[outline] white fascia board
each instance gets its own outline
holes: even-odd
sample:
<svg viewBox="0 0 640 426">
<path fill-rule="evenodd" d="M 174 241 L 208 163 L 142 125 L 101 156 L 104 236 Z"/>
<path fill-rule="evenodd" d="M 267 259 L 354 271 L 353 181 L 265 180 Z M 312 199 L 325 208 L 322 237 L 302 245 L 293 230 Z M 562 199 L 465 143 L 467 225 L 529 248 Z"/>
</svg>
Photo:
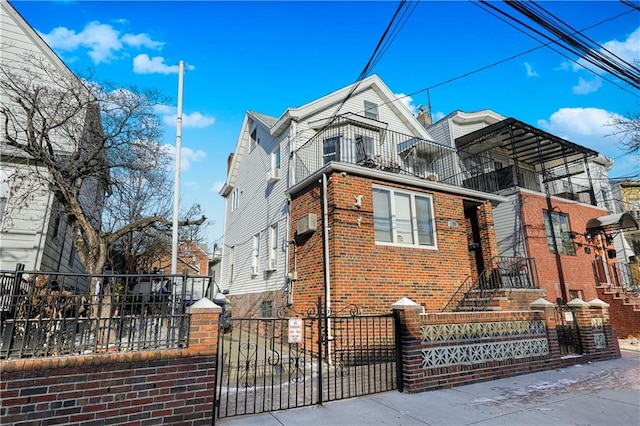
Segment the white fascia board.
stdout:
<svg viewBox="0 0 640 426">
<path fill-rule="evenodd" d="M 443 192 L 488 201 L 495 205 L 509 201 L 509 198 L 501 195 L 483 192 L 438 182 L 430 181 L 416 177 L 389 172 L 381 171 L 347 163 L 332 162 L 309 176 L 307 178 L 286 190 L 287 195 L 295 194 L 306 187 L 311 183 L 319 181 L 323 173 L 336 172 L 345 172 L 349 174 L 366 177 L 374 179 L 379 179 L 414 187 L 428 189 L 437 192 Z"/>
<path fill-rule="evenodd" d="M 487 125 L 494 124 L 503 120 L 507 118 L 496 112 L 488 109 L 483 109 L 485 110 L 481 110 L 468 113 L 463 111 L 457 111 L 452 115 L 451 120 L 454 123 L 458 125 L 470 124 L 478 122 L 486 122 Z"/>
<path fill-rule="evenodd" d="M 244 137 L 248 125 L 249 113 L 245 113 L 245 114 L 234 152 L 232 161 L 227 174 L 227 178 L 225 184 L 219 192 L 220 196 L 225 196 L 229 194 L 235 185 L 239 169 L 240 163 L 244 155 L 246 148 L 247 141 Z"/>
</svg>

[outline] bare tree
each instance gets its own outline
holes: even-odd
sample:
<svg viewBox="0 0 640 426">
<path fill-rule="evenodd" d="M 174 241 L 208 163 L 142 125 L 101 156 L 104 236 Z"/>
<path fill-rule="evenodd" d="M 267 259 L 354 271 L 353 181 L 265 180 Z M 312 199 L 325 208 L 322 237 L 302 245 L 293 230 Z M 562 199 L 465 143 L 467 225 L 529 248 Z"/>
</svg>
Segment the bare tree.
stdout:
<svg viewBox="0 0 640 426">
<path fill-rule="evenodd" d="M 51 192 L 66 214 L 74 245 L 81 262 L 89 273 L 101 273 L 107 260 L 110 246 L 129 233 L 142 231 L 156 225 L 171 226 L 171 222 L 159 211 L 155 215 L 120 217 L 110 223 L 113 229 L 104 229 L 101 215 L 105 193 L 108 197 L 131 183 L 121 177 L 140 168 L 152 168 L 161 132 L 161 125 L 153 107 L 164 100 L 156 90 L 143 90 L 134 86 L 118 87 L 108 83 L 97 85 L 77 77 L 69 71 L 53 67 L 44 57 L 36 54 L 24 54 L 19 62 L 0 59 L 0 118 L 2 122 L 3 152 L 29 159 L 28 177 L 13 176 L 13 182 L 25 182 Z M 91 284 L 91 294 L 96 295 L 96 281 Z M 189 223 L 203 223 L 206 218 L 202 217 Z"/>
<path fill-rule="evenodd" d="M 621 147 L 631 153 L 635 153 L 640 152 L 640 113 L 630 114 L 625 117 L 617 117 L 613 119 L 610 125 L 614 126 L 615 130 L 613 134 L 620 136 L 620 143 Z"/>
</svg>

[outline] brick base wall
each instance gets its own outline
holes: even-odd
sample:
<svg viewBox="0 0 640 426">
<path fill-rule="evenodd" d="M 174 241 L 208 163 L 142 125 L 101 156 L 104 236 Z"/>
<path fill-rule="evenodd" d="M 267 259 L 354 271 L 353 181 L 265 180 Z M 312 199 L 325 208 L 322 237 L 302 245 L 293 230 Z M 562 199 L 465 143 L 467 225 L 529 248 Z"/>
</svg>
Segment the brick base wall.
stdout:
<svg viewBox="0 0 640 426">
<path fill-rule="evenodd" d="M 180 350 L 165 351 L 125 353 L 28 360 L 6 361 L 2 363 L 2 382 L 0 389 L 2 404 L 0 411 L 2 424 L 75 424 L 79 425 L 130 424 L 212 424 L 215 369 L 215 356 L 187 356 Z"/>
</svg>

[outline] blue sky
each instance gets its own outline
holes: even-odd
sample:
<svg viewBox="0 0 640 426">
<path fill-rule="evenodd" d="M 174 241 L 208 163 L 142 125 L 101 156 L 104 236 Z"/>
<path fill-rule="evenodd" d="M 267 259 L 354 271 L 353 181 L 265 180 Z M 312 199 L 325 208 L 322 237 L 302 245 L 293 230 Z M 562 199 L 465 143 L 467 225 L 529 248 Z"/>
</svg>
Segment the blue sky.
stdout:
<svg viewBox="0 0 640 426">
<path fill-rule="evenodd" d="M 185 61 L 181 188 L 183 209 L 197 201 L 212 223 L 207 228 L 207 242 L 211 245 L 223 236 L 224 204 L 218 192 L 225 180 L 228 154 L 233 151 L 246 109 L 278 117 L 289 107 L 299 106 L 354 82 L 363 69 L 398 5 L 398 1 L 314 2 L 300 1 L 272 2 L 70 1 L 14 1 L 10 2 L 74 71 L 91 67 L 99 79 L 159 89 L 171 100 L 158 110 L 167 124 L 163 144 L 176 145 L 175 114 L 177 99 L 177 63 Z M 394 93 L 406 95 L 410 107 L 427 104 L 427 88 L 439 85 L 429 91 L 435 119 L 458 109 L 467 112 L 490 108 L 616 158 L 611 177 L 636 175 L 640 169 L 639 159 L 622 153 L 608 123 L 613 116 L 639 112 L 640 93 L 626 86 L 626 91 L 609 82 L 612 78 L 591 73 L 546 47 L 444 85 L 438 84 L 536 47 L 541 44 L 468 1 L 420 1 L 372 72 L 378 74 Z M 640 59 L 640 13 L 617 1 L 542 2 L 544 7 L 579 30 L 626 12 L 583 33 L 629 62 Z"/>
</svg>

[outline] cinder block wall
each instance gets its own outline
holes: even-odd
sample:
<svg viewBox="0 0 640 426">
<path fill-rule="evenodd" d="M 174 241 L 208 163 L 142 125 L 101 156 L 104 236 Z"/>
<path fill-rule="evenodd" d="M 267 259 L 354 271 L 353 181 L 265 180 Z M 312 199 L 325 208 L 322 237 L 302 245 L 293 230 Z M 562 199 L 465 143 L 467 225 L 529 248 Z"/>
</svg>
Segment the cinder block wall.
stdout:
<svg viewBox="0 0 640 426">
<path fill-rule="evenodd" d="M 184 349 L 94 354 L 53 358 L 0 361 L 0 372 L 2 379 L 0 386 L 0 425 L 26 425 L 51 424 L 81 425 L 128 424 L 132 425 L 153 424 L 193 425 L 200 424 L 211 424 L 215 391 L 216 359 L 219 308 L 192 309 L 189 347 Z"/>
</svg>

